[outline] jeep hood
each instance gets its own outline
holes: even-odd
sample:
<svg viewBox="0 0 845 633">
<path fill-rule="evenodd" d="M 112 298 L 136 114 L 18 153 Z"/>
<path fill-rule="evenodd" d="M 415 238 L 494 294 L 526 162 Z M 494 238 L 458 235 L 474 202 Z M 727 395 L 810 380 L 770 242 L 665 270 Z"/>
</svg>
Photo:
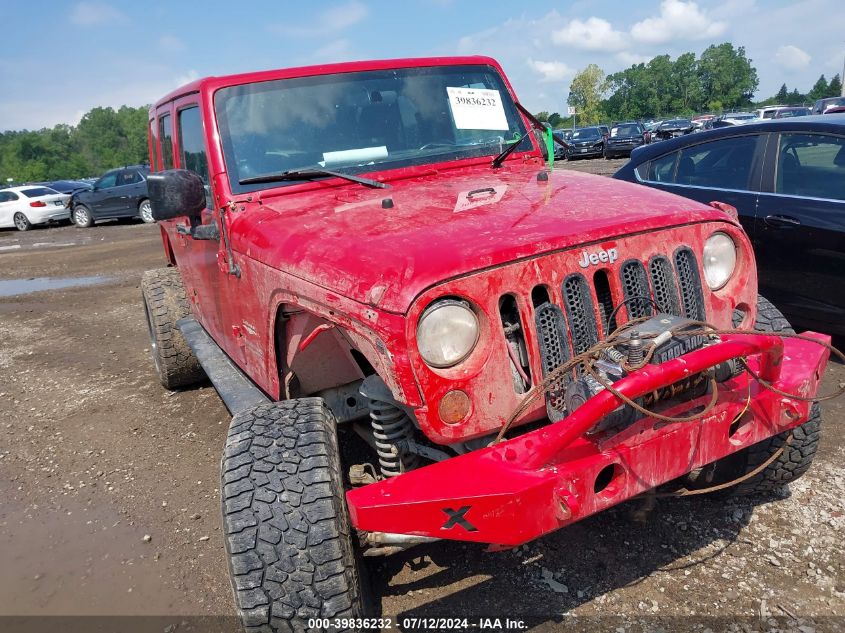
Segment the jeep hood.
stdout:
<svg viewBox="0 0 845 633">
<path fill-rule="evenodd" d="M 391 189 L 369 189 L 355 185 L 334 186 L 320 183 L 308 190 L 264 199 L 260 205 L 237 215 L 232 225 L 232 239 L 235 250 L 263 263 L 312 282 L 341 295 L 395 313 L 405 313 L 416 296 L 428 288 L 456 276 L 553 251 L 595 243 L 611 248 L 615 237 L 669 226 L 713 220 L 731 221 L 727 214 L 690 200 L 636 184 L 565 170 L 555 170 L 547 181 L 538 181 L 539 166 L 514 161 L 497 171 L 486 165 L 447 171 L 392 182 Z"/>
</svg>

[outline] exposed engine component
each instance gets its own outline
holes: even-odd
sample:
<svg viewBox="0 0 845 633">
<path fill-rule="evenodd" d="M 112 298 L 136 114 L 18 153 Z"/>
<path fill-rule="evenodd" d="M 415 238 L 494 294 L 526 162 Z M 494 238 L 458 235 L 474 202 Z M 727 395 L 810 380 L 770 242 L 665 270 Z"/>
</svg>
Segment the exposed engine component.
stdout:
<svg viewBox="0 0 845 633">
<path fill-rule="evenodd" d="M 700 326 L 689 319 L 662 313 L 620 332 L 618 345 L 601 351 L 601 357 L 592 365 L 601 382 L 584 371 L 566 386 L 564 398 L 566 411 L 570 414 L 605 388 L 602 381 L 611 384 L 620 380 L 643 364 L 646 359 L 652 364 L 660 364 L 712 343 L 708 337 L 699 333 L 684 335 L 685 330 L 700 332 Z M 691 400 L 707 393 L 709 382 L 709 374 L 699 373 L 636 400 L 637 404 L 646 407 L 676 399 Z M 620 430 L 643 416 L 629 405 L 620 405 L 591 429 L 590 435 L 610 430 Z M 723 382 L 738 374 L 741 370 L 739 363 L 732 360 L 715 366 L 711 371 L 717 382 Z"/>
<path fill-rule="evenodd" d="M 362 396 L 368 399 L 370 419 L 379 460 L 379 468 L 383 477 L 394 477 L 417 466 L 418 456 L 403 449 L 404 444 L 413 441 L 414 425 L 407 412 L 395 401 L 391 392 L 379 376 L 373 375 L 364 380 L 359 390 Z"/>
<path fill-rule="evenodd" d="M 504 295 L 500 301 L 499 307 L 503 331 L 507 342 L 511 373 L 515 392 L 520 394 L 525 392 L 531 387 L 530 372 L 530 366 L 525 339 L 518 308 L 515 298 L 510 295 Z"/>
</svg>

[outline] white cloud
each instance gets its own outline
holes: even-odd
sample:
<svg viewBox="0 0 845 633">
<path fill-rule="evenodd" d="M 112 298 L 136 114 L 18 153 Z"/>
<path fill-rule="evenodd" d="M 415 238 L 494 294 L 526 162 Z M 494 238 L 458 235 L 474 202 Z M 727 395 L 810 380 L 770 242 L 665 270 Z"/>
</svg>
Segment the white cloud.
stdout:
<svg viewBox="0 0 845 633">
<path fill-rule="evenodd" d="M 598 51 L 616 51 L 625 47 L 625 37 L 623 33 L 614 29 L 609 21 L 596 17 L 591 17 L 584 21 L 574 19 L 562 28 L 552 32 L 552 41 L 557 44 L 566 45 L 585 50 Z"/>
<path fill-rule="evenodd" d="M 324 10 L 316 16 L 309 18 L 309 26 L 303 26 L 284 24 L 271 25 L 269 29 L 273 32 L 301 37 L 327 36 L 341 32 L 363 21 L 369 13 L 368 7 L 356 0 L 350 1 Z"/>
<path fill-rule="evenodd" d="M 540 82 L 552 82 L 564 80 L 567 76 L 571 75 L 575 72 L 563 62 L 557 61 L 541 61 L 528 58 L 527 62 L 528 66 L 534 70 L 537 74 L 541 75 Z"/>
<path fill-rule="evenodd" d="M 810 63 L 811 57 L 808 53 L 794 45 L 785 45 L 779 47 L 775 55 L 775 59 L 780 66 L 788 70 L 800 70 L 806 68 Z"/>
<path fill-rule="evenodd" d="M 121 12 L 108 4 L 97 2 L 79 2 L 72 8 L 69 18 L 72 23 L 81 26 L 97 26 L 121 23 L 127 20 L 126 16 Z"/>
<path fill-rule="evenodd" d="M 312 52 L 309 58 L 309 62 L 336 62 L 350 59 L 352 56 L 350 48 L 350 43 L 348 39 L 342 38 L 333 41 L 323 46 L 318 48 Z"/>
<path fill-rule="evenodd" d="M 662 0 L 659 16 L 647 18 L 633 25 L 631 29 L 631 35 L 634 40 L 641 42 L 655 44 L 664 43 L 679 40 L 704 40 L 714 38 L 723 34 L 727 28 L 726 23 L 712 19 L 698 7 L 697 3 L 693 1 L 675 0 Z"/>
</svg>

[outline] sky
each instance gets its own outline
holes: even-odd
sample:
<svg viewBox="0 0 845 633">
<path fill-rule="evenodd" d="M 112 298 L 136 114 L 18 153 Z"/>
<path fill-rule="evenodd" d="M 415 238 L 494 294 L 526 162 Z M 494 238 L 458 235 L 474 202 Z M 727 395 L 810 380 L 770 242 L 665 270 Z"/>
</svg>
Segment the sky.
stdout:
<svg viewBox="0 0 845 633">
<path fill-rule="evenodd" d="M 819 76 L 841 73 L 845 54 L 845 13 L 839 0 L 583 0 L 571 2 L 540 0 L 529 2 L 485 0 L 324 0 L 317 2 L 273 0 L 210 0 L 178 2 L 159 0 L 4 0 L 0 12 L 5 28 L 0 47 L 0 130 L 36 129 L 62 123 L 76 124 L 84 113 L 95 106 L 145 105 L 197 77 L 335 61 L 482 53 L 501 62 L 521 101 L 530 109 L 565 112 L 569 83 L 577 71 L 594 62 L 609 74 L 660 54 L 700 53 L 710 44 L 728 41 L 744 47 L 759 72 L 761 99 L 773 95 L 783 83 L 806 93 Z"/>
</svg>

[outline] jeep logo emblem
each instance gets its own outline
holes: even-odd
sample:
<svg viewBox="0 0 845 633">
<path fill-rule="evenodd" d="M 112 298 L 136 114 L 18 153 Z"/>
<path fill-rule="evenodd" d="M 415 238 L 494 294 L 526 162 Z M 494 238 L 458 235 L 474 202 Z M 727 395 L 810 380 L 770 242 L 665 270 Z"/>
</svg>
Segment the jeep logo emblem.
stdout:
<svg viewBox="0 0 845 633">
<path fill-rule="evenodd" d="M 611 264 L 618 259 L 618 252 L 616 248 L 611 248 L 606 251 L 602 249 L 594 253 L 590 253 L 584 249 L 578 262 L 581 268 L 586 268 L 591 265 L 597 265 L 600 263 L 609 263 Z"/>
</svg>

